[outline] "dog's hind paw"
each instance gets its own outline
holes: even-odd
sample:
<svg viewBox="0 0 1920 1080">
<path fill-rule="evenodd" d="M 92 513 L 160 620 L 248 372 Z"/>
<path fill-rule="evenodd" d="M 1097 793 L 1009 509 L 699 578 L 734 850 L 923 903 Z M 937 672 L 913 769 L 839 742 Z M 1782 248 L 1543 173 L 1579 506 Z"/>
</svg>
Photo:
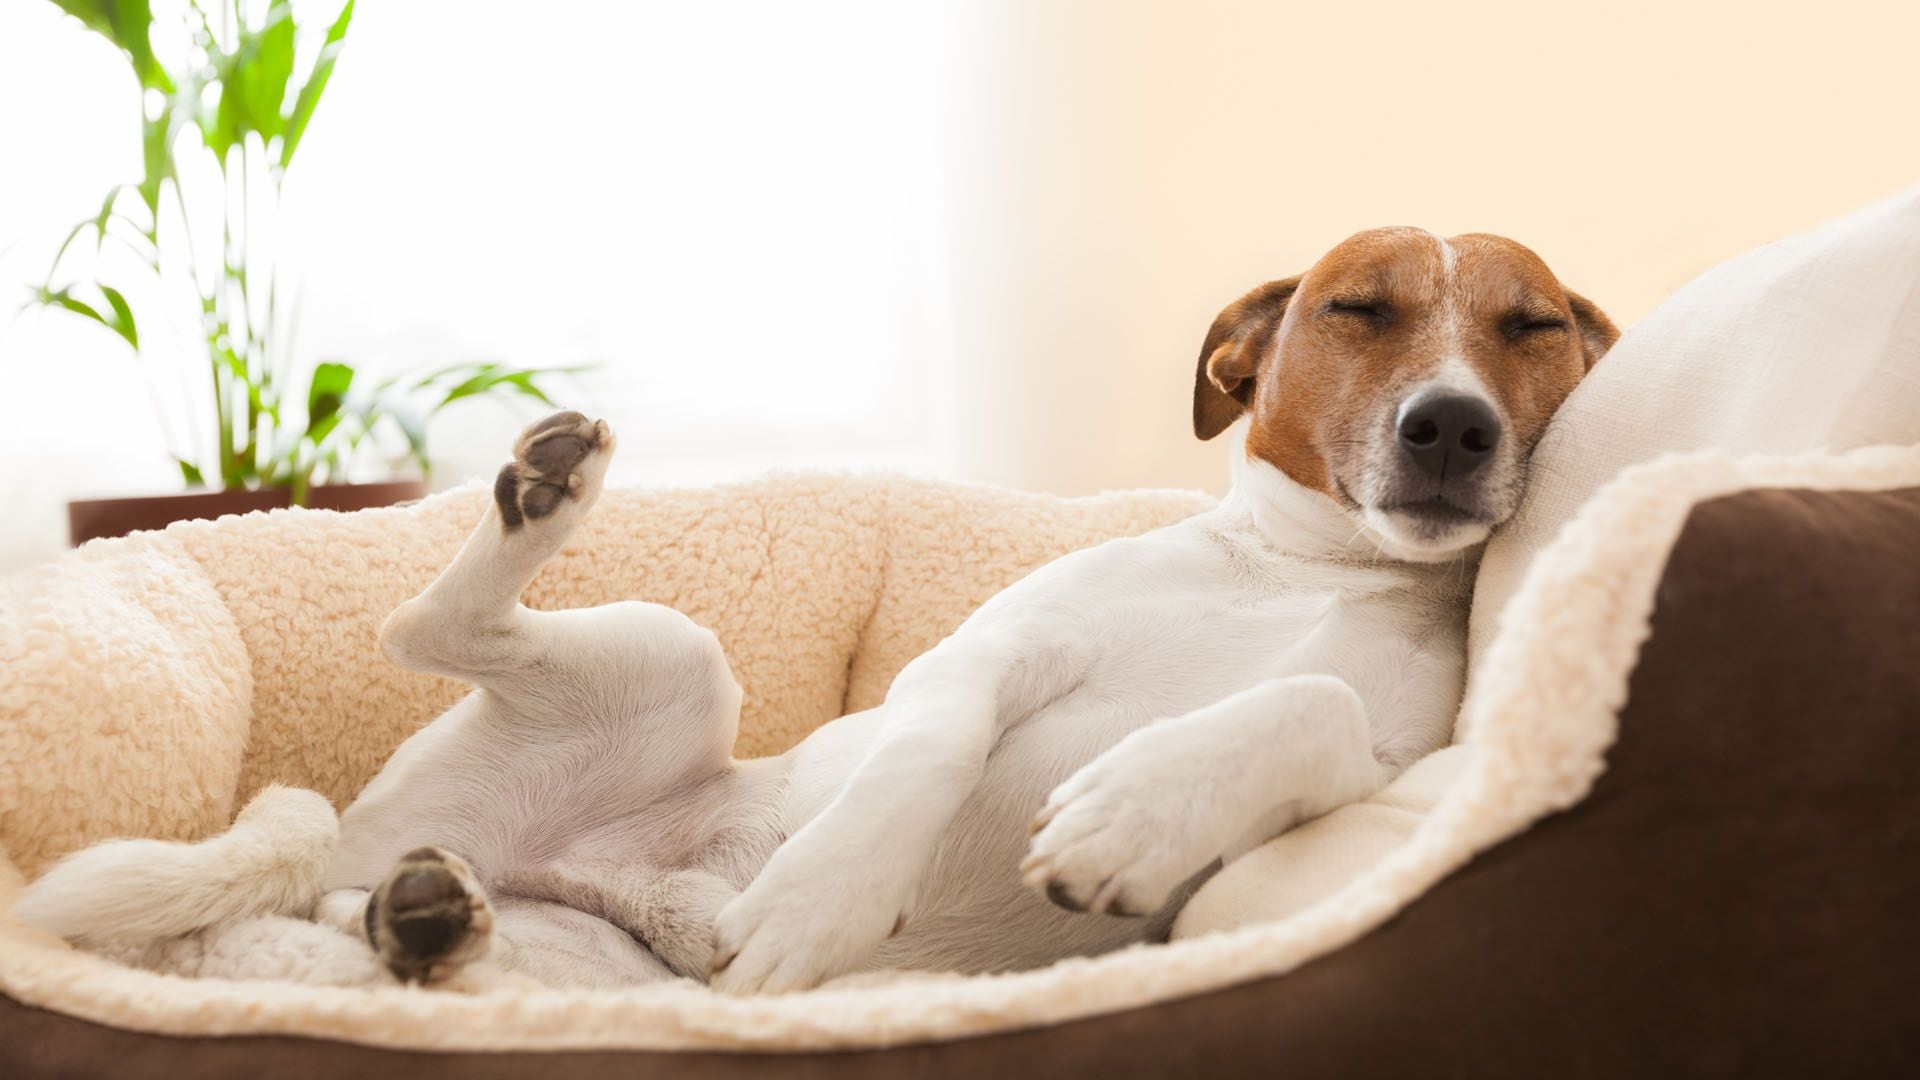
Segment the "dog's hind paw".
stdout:
<svg viewBox="0 0 1920 1080">
<path fill-rule="evenodd" d="M 485 893 L 465 861 L 437 847 L 422 847 L 405 854 L 369 899 L 364 919 L 369 944 L 394 976 L 404 982 L 435 982 L 448 978 L 469 963 L 487 955 L 494 920 Z"/>
<path fill-rule="evenodd" d="M 591 419 L 573 410 L 553 414 L 527 428 L 516 441 L 513 461 L 502 467 L 495 481 L 494 496 L 505 530 L 512 532 L 527 522 L 547 519 L 571 504 L 583 509 L 596 497 L 616 440 L 605 421 Z"/>
</svg>

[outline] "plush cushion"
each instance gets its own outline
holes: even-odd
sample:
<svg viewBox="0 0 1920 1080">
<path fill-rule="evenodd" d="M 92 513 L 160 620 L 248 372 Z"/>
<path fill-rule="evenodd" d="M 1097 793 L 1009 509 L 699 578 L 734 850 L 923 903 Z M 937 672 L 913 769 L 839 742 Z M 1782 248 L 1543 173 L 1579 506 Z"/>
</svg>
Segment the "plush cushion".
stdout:
<svg viewBox="0 0 1920 1080">
<path fill-rule="evenodd" d="M 1321 903 L 1367 873 L 1395 849 L 1409 842 L 1424 819 L 1468 770 L 1470 749 L 1459 744 L 1426 756 L 1379 793 L 1359 803 L 1301 825 L 1234 860 L 1191 898 L 1175 922 L 1174 937 L 1189 937 L 1262 923 L 1278 922 Z"/>
<path fill-rule="evenodd" d="M 1578 508 L 1624 467 L 1669 453 L 1716 448 L 1741 453 L 1783 454 L 1874 445 L 1920 443 L 1920 186 L 1823 228 L 1751 251 L 1700 276 L 1629 330 L 1568 400 L 1537 451 L 1524 507 L 1488 544 L 1476 588 L 1470 637 L 1475 670 L 1487 653 L 1499 617 L 1534 559 Z"/>
<path fill-rule="evenodd" d="M 1258 852 L 1233 866 L 1264 867 L 1268 889 L 1196 898 L 1178 940 L 998 977 L 917 976 L 772 998 L 734 999 L 686 982 L 614 991 L 427 993 L 397 986 L 360 990 L 170 978 L 121 967 L 25 928 L 9 912 L 25 875 L 65 850 L 111 834 L 195 837 L 219 826 L 244 794 L 270 779 L 316 787 L 342 801 L 458 687 L 396 671 L 373 654 L 373 629 L 389 606 L 425 584 L 481 513 L 483 492 L 458 492 L 406 508 L 346 515 L 290 510 L 102 543 L 0 586 L 0 839 L 0 991 L 21 1002 L 119 1026 L 180 1035 L 293 1034 L 416 1049 L 783 1049 L 878 1046 L 1043 1025 L 1212 991 L 1289 971 L 1364 938 L 1478 853 L 1582 798 L 1599 772 L 1652 609 L 1661 563 L 1695 501 L 1767 484 L 1865 490 L 1920 484 L 1920 449 L 1881 449 L 1840 456 L 1739 460 L 1709 454 L 1630 471 L 1586 508 L 1537 562 L 1511 608 L 1523 631 L 1502 635 L 1462 714 L 1471 741 L 1367 802 L 1331 813 L 1309 833 L 1283 839 L 1323 884 L 1307 891 L 1280 887 L 1293 866 Z M 1056 553 L 1181 517 L 1208 504 L 1201 496 L 1147 492 L 1073 500 L 885 478 L 794 476 L 703 492 L 608 491 L 588 528 L 532 587 L 531 600 L 546 607 L 638 596 L 677 604 L 718 629 L 749 694 L 741 744 L 755 753 L 779 748 L 837 712 L 874 701 L 893 672 L 999 587 Z M 1411 838 L 1347 881 L 1338 843 L 1410 822 Z M 1441 791 L 1415 791 L 1442 766 L 1452 781 Z"/>
</svg>

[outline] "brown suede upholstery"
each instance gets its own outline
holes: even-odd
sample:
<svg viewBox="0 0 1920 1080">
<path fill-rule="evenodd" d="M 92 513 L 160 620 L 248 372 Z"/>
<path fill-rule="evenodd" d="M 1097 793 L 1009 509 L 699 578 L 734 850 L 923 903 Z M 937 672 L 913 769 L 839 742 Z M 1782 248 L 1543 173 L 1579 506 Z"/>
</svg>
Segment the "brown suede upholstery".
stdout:
<svg viewBox="0 0 1920 1080">
<path fill-rule="evenodd" d="M 1287 1076 L 1291 1077 L 1920 1076 L 1920 998 L 1911 985 L 1920 955 L 1920 489 L 1878 494 L 1752 492 L 1698 507 L 1671 558 L 1609 767 L 1589 799 L 1474 860 L 1377 932 L 1294 973 L 1203 996 L 1046 1029 L 876 1052 L 786 1055 L 589 1053 L 483 1055 L 402 1053 L 299 1038 L 172 1039 L 106 1028 L 0 1000 L 0 1075 L 149 1077 L 496 1076 L 557 1080 L 606 1076 Z"/>
</svg>

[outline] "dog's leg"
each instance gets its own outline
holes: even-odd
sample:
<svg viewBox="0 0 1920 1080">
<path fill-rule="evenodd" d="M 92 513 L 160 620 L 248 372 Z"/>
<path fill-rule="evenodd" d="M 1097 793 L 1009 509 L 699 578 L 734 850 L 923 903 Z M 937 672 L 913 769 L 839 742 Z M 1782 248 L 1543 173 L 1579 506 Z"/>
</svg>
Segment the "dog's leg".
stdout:
<svg viewBox="0 0 1920 1080">
<path fill-rule="evenodd" d="M 674 975 L 702 980 L 707 978 L 713 952 L 713 927 L 720 910 L 740 892 L 715 874 L 696 868 L 662 872 L 638 863 L 565 863 L 505 874 L 494 882 L 496 893 L 504 897 L 552 902 L 610 923 L 641 944 Z"/>
<path fill-rule="evenodd" d="M 590 989 L 618 988 L 673 980 L 675 974 L 640 941 L 610 921 L 558 902 L 503 895 L 496 900 L 495 946 L 489 961 L 480 968 L 496 966 L 518 977 L 534 980 L 546 986 Z"/>
<path fill-rule="evenodd" d="M 339 849 L 325 879 L 328 887 L 372 889 L 417 847 L 456 851 L 488 889 L 497 873 L 547 859 L 587 829 L 632 815 L 663 793 L 728 772 L 741 695 L 716 636 L 668 607 L 631 601 L 566 611 L 532 611 L 518 599 L 540 566 L 562 547 L 599 492 L 614 440 L 605 425 L 565 412 L 533 426 L 522 436 L 495 489 L 495 501 L 455 559 L 430 587 L 395 611 L 382 629 L 382 646 L 403 666 L 464 679 L 482 688 L 406 740 L 341 816 Z M 368 905 L 378 919 L 397 919 L 395 936 L 372 935 L 371 942 L 402 977 L 429 979 L 467 959 L 458 946 L 484 937 L 476 927 L 400 916 L 411 890 L 396 890 L 394 911 Z M 443 890 L 422 878 L 420 900 L 431 908 L 442 891 L 475 897 L 474 912 L 485 911 L 479 885 Z M 448 935 L 450 960 L 427 938 Z M 398 933 L 400 922 L 418 928 L 413 942 Z"/>
<path fill-rule="evenodd" d="M 1337 677 L 1314 675 L 1277 679 L 1251 688 L 1203 709 L 1138 729 L 1056 788 L 1035 820 L 1031 853 L 1021 867 L 1026 882 L 1066 909 L 1143 916 L 1161 910 L 1177 887 L 1218 858 L 1238 854 L 1293 825 L 1369 795 L 1390 780 L 1389 770 L 1375 759 L 1364 706 L 1356 693 Z"/>
<path fill-rule="evenodd" d="M 421 848 L 403 858 L 379 889 L 338 889 L 322 898 L 315 920 L 352 938 L 364 965 L 379 971 L 367 984 L 396 980 L 462 989 L 485 989 L 525 978 L 549 987 L 613 988 L 669 980 L 675 975 L 655 938 L 639 934 L 594 908 L 597 894 L 567 888 L 578 883 L 572 874 L 560 879 L 520 870 L 503 876 L 484 892 L 459 860 L 441 849 Z M 698 937 L 697 946 L 710 949 L 710 918 Z"/>
<path fill-rule="evenodd" d="M 561 549 L 597 498 L 616 442 L 606 423 L 563 411 L 531 425 L 516 441 L 513 461 L 501 468 L 494 487 L 492 505 L 451 564 L 423 593 L 394 610 L 381 629 L 381 647 L 402 667 L 455 677 L 493 689 L 507 689 L 524 679 L 542 653 L 529 638 L 534 615 L 518 603 L 537 571 Z"/>
<path fill-rule="evenodd" d="M 904 668 L 888 694 L 881 733 L 830 804 L 782 845 L 740 896 L 722 910 L 715 928 L 714 986 L 732 993 L 773 992 L 805 988 L 865 966 L 877 946 L 904 925 L 937 846 L 963 802 L 979 781 L 1007 715 L 1021 715 L 1073 677 L 1067 666 L 1046 656 L 1016 666 L 1015 657 L 1034 655 L 1033 640 L 1060 640 L 1060 634 L 1023 634 L 1020 627 L 1001 624 L 982 632 L 960 632 Z"/>
<path fill-rule="evenodd" d="M 532 611 L 518 601 L 535 575 L 566 544 L 597 498 L 616 443 L 607 424 L 564 411 L 532 425 L 516 441 L 515 458 L 497 475 L 492 504 L 454 560 L 427 589 L 392 612 L 381 628 L 380 643 L 391 660 L 410 669 L 451 676 L 493 692 L 504 711 L 525 727 L 619 719 L 640 712 L 666 724 L 688 720 L 696 730 L 675 730 L 687 740 L 685 754 L 661 754 L 709 771 L 724 765 L 736 732 L 739 691 L 715 635 L 669 607 L 631 601 L 563 611 Z"/>
</svg>

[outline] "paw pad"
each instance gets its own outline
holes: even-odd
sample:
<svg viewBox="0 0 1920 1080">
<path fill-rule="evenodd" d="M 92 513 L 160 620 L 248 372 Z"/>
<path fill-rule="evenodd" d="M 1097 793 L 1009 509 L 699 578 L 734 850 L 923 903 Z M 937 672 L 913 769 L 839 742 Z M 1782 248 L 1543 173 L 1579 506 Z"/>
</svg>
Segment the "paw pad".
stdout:
<svg viewBox="0 0 1920 1080">
<path fill-rule="evenodd" d="M 570 498 L 579 499 L 588 486 L 582 467 L 593 454 L 610 452 L 612 442 L 611 431 L 604 422 L 592 420 L 577 411 L 562 411 L 537 422 L 522 433 L 515 446 L 515 460 L 502 467 L 494 484 L 494 497 L 505 529 L 512 532 L 528 521 L 551 517 Z"/>
<path fill-rule="evenodd" d="M 369 900 L 365 920 L 369 943 L 389 970 L 404 982 L 422 982 L 444 977 L 462 965 L 485 954 L 491 930 L 491 912 L 483 893 L 462 860 L 437 848 L 422 847 L 406 854 Z"/>
</svg>

